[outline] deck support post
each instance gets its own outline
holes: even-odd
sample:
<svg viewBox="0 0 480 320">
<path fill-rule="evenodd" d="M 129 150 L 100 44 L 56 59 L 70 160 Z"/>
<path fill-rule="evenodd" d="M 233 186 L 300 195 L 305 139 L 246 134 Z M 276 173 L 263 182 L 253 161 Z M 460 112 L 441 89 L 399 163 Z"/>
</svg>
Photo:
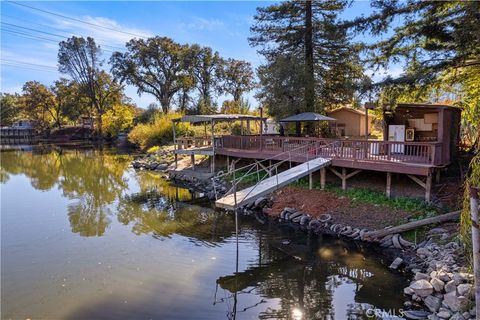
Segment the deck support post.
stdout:
<svg viewBox="0 0 480 320">
<path fill-rule="evenodd" d="M 326 170 L 325 168 L 321 168 L 320 171 L 320 182 L 321 190 L 324 190 L 325 188 L 326 174 Z"/>
<path fill-rule="evenodd" d="M 426 202 L 431 202 L 431 193 L 432 179 L 432 175 L 430 171 L 426 179 L 426 185 L 425 190 L 426 188 L 425 198 Z"/>
<path fill-rule="evenodd" d="M 178 165 L 178 154 L 175 153 L 174 155 L 175 165 L 175 169 L 177 169 Z"/>
<path fill-rule="evenodd" d="M 337 171 L 331 167 L 328 168 L 338 177 L 342 180 L 342 189 L 345 190 L 346 190 L 346 185 L 347 179 L 351 178 L 352 177 L 362 171 L 361 169 L 356 170 L 348 174 L 347 175 L 347 170 L 346 168 L 342 168 L 342 172 L 341 174 Z"/>
<path fill-rule="evenodd" d="M 230 158 L 227 154 L 226 160 L 227 166 L 227 173 L 231 172 L 230 171 Z"/>
<path fill-rule="evenodd" d="M 313 174 L 311 173 L 309 173 L 309 190 L 312 190 L 313 188 Z"/>
<path fill-rule="evenodd" d="M 341 176 L 342 182 L 342 190 L 346 190 L 346 184 L 347 180 L 346 175 L 346 168 L 342 168 L 342 178 Z"/>
<path fill-rule="evenodd" d="M 195 171 L 195 157 L 193 153 L 192 152 L 191 157 L 192 170 Z"/>
<path fill-rule="evenodd" d="M 386 195 L 389 199 L 391 195 L 391 172 L 387 172 L 386 187 Z"/>
<path fill-rule="evenodd" d="M 439 184 L 440 183 L 441 173 L 441 172 L 438 168 L 436 171 L 435 180 L 436 184 Z"/>
</svg>

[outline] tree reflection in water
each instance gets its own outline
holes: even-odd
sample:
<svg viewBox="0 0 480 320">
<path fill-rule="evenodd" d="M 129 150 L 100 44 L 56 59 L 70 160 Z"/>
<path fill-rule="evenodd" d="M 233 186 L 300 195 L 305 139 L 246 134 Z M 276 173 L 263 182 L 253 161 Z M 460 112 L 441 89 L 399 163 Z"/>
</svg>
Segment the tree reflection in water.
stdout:
<svg viewBox="0 0 480 320">
<path fill-rule="evenodd" d="M 266 234 L 258 236 L 259 261 L 251 264 L 245 271 L 217 278 L 217 285 L 231 294 L 225 294 L 226 298 L 218 298 L 215 303 L 227 303 L 229 319 L 235 319 L 236 315 L 258 306 L 272 299 L 280 299 L 277 306 L 269 306 L 259 313 L 259 319 L 332 319 L 353 316 L 359 308 L 371 304 L 386 310 L 398 308 L 402 306 L 396 293 L 402 289 L 406 282 L 400 277 L 393 277 L 381 262 L 367 257 L 369 250 L 335 239 L 316 237 L 304 239 L 289 243 L 279 240 L 278 235 Z M 237 301 L 244 295 L 248 294 L 263 297 L 251 305 L 237 307 Z M 349 286 L 355 302 L 347 306 L 350 297 L 335 297 L 335 291 L 345 285 Z M 335 310 L 334 298 L 344 305 L 344 310 Z M 284 234 L 285 239 L 291 239 L 292 235 Z M 383 300 L 378 301 L 379 295 Z"/>
</svg>

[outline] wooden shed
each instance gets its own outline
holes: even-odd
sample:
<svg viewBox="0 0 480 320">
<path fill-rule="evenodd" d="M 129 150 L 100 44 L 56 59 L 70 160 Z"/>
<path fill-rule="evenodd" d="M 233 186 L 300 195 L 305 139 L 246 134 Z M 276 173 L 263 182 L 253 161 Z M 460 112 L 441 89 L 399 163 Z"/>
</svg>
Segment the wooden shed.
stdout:
<svg viewBox="0 0 480 320">
<path fill-rule="evenodd" d="M 394 126 L 404 126 L 405 130 L 405 141 L 410 142 L 418 142 L 441 143 L 441 148 L 436 155 L 436 164 L 440 166 L 448 165 L 455 157 L 460 137 L 460 131 L 461 109 L 450 105 L 410 103 L 408 104 L 398 104 L 394 112 L 388 111 L 384 111 L 384 140 L 387 140 L 391 134 L 390 129 Z"/>
<path fill-rule="evenodd" d="M 365 137 L 365 119 L 366 115 L 364 109 L 354 109 L 350 107 L 345 106 L 331 111 L 326 113 L 330 116 L 337 119 L 336 128 L 336 133 L 338 137 Z M 372 122 L 369 118 L 368 124 L 368 134 L 372 133 L 371 132 L 372 126 Z M 369 114 L 368 116 L 373 120 L 373 115 Z"/>
</svg>

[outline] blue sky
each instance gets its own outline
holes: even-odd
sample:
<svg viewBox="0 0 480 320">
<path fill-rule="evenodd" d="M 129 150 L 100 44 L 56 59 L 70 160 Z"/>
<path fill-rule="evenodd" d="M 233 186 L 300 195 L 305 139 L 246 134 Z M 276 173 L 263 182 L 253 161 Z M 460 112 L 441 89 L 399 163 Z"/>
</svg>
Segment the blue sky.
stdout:
<svg viewBox="0 0 480 320">
<path fill-rule="evenodd" d="M 1 1 L 1 92 L 20 92 L 25 81 L 36 80 L 50 86 L 60 75 L 56 70 L 58 41 L 73 35 L 94 37 L 103 48 L 105 61 L 109 59 L 111 52 L 106 50 L 121 50 L 133 34 L 147 37 L 154 35 L 167 36 L 181 43 L 196 43 L 216 49 L 223 57 L 247 60 L 255 67 L 262 63 L 262 58 L 248 44 L 249 29 L 252 23 L 256 7 L 267 6 L 273 2 L 237 1 L 154 2 L 123 1 L 115 2 L 49 2 L 19 2 L 28 6 L 91 23 L 82 23 L 8 2 Z M 357 1 L 343 13 L 342 18 L 350 18 L 362 14 L 368 14 L 371 10 L 367 1 Z M 145 107 L 152 102 L 156 102 L 154 97 L 146 94 L 139 97 L 135 88 L 128 86 L 125 92 L 141 107 Z M 257 107 L 252 91 L 248 96 L 252 106 Z M 229 97 L 219 97 L 219 103 Z"/>
</svg>

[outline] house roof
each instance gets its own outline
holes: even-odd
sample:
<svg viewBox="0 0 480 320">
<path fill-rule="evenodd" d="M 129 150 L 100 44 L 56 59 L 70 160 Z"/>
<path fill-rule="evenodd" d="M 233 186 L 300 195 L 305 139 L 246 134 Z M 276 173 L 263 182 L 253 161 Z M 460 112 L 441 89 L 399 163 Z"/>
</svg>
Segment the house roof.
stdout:
<svg viewBox="0 0 480 320">
<path fill-rule="evenodd" d="M 192 123 L 213 122 L 227 121 L 248 120 L 264 120 L 267 118 L 262 118 L 258 116 L 249 115 L 243 114 L 213 114 L 211 115 L 186 115 L 180 118 L 174 119 L 171 121 L 176 122 L 188 122 Z"/>
<path fill-rule="evenodd" d="M 328 114 L 336 113 L 336 112 L 344 110 L 345 111 L 346 111 L 357 114 L 365 116 L 365 112 L 364 110 L 354 109 L 350 107 L 344 106 L 345 107 L 341 107 L 328 112 Z"/>
<path fill-rule="evenodd" d="M 396 106 L 399 107 L 410 107 L 429 108 L 446 108 L 456 110 L 460 110 L 462 109 L 456 106 L 446 104 L 424 103 L 400 103 Z"/>
<path fill-rule="evenodd" d="M 296 122 L 315 121 L 337 121 L 334 118 L 319 114 L 320 113 L 308 112 L 307 112 L 295 115 L 279 120 L 279 122 Z"/>
</svg>

